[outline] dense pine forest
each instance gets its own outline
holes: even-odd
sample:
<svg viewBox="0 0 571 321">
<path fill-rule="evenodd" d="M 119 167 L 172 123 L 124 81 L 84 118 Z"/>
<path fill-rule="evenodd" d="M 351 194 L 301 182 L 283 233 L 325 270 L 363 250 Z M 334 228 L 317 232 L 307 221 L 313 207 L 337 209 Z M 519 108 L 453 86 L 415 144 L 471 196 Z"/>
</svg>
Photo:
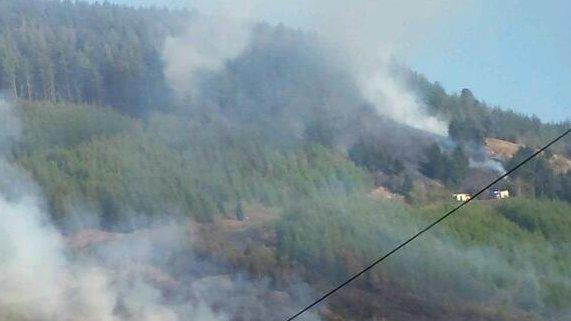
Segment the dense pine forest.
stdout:
<svg viewBox="0 0 571 321">
<path fill-rule="evenodd" d="M 0 137 L 3 152 L 0 211 L 21 200 L 23 191 L 39 194 L 38 208 L 61 237 L 71 276 L 98 255 L 106 257 L 93 273 L 109 268 L 114 290 L 124 277 L 129 291 L 122 287 L 98 302 L 111 302 L 108 314 L 103 314 L 103 304 L 47 309 L 59 294 L 50 291 L 53 300 L 33 297 L 29 302 L 9 297 L 17 286 L 3 288 L 1 280 L 18 269 L 0 265 L 0 319 L 13 321 L 36 320 L 281 320 L 360 269 L 457 204 L 452 193 L 472 193 L 571 126 L 571 122 L 545 123 L 537 118 L 491 106 L 477 99 L 468 88 L 451 94 L 405 66 L 392 65 L 391 73 L 398 82 L 419 97 L 429 114 L 448 124 L 448 137 L 428 133 L 379 114 L 361 94 L 347 69 L 331 54 L 315 34 L 262 23 L 254 25 L 248 48 L 219 67 L 202 75 L 193 94 L 181 95 L 168 80 L 164 47 L 168 40 L 181 35 L 200 14 L 190 11 L 68 1 L 0 0 L 0 86 L 3 105 L 11 108 L 16 116 L 1 118 L 4 133 Z M 568 137 L 496 186 L 510 191 L 511 199 L 496 200 L 480 197 L 437 229 L 361 279 L 307 316 L 307 320 L 565 320 L 571 311 L 571 169 L 553 166 L 554 159 L 571 159 L 571 141 Z M 74 236 L 90 231 L 111 244 L 150 233 L 141 243 L 151 241 L 154 225 L 170 221 L 186 229 L 188 248 L 154 252 L 149 264 L 159 276 L 144 286 L 154 290 L 144 297 L 136 286 L 143 254 L 123 266 L 115 259 L 141 250 L 122 243 L 120 249 L 94 241 L 73 248 Z M 511 157 L 491 159 L 485 150 L 487 138 L 500 139 L 520 147 Z M 0 226 L 0 242 L 10 242 L 11 218 Z M 34 187 L 16 183 L 10 168 L 15 167 Z M 12 251 L 0 244 L 0 260 L 10 263 Z M 27 235 L 26 228 L 14 228 L 14 235 Z M 18 136 L 7 130 L 18 126 Z"/>
<path fill-rule="evenodd" d="M 132 9 L 109 4 L 91 5 L 83 2 L 75 3 L 71 1 L 1 1 L 0 6 L 1 43 L 0 50 L 0 87 L 9 94 L 22 99 L 44 100 L 52 102 L 65 101 L 80 102 L 111 106 L 126 113 L 136 115 L 150 108 L 158 109 L 168 104 L 167 87 L 163 76 L 160 49 L 166 36 L 172 33 L 189 13 L 160 10 L 139 10 L 135 13 Z"/>
</svg>

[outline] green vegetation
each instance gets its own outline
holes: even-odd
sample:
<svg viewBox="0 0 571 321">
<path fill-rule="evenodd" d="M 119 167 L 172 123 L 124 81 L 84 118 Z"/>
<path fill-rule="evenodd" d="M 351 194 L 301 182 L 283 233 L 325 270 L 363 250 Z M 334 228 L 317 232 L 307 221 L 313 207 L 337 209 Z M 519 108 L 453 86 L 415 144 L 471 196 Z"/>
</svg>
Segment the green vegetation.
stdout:
<svg viewBox="0 0 571 321">
<path fill-rule="evenodd" d="M 401 160 L 391 155 L 388 151 L 384 150 L 381 143 L 361 138 L 348 150 L 348 155 L 353 162 L 359 166 L 363 167 L 372 172 L 379 171 L 394 174 L 399 174 L 404 170 L 404 166 Z"/>
<path fill-rule="evenodd" d="M 426 152 L 427 160 L 421 164 L 421 170 L 424 175 L 431 178 L 440 180 L 448 184 L 453 185 L 457 184 L 465 178 L 468 170 L 469 160 L 461 147 L 456 147 L 449 155 L 441 151 L 440 147 L 436 144 L 433 144 Z"/>
<path fill-rule="evenodd" d="M 523 144 L 535 148 L 558 136 L 571 127 L 571 121 L 552 124 L 542 123 L 540 119 L 535 116 L 526 116 L 510 110 L 506 110 L 491 106 L 477 99 L 469 89 L 464 89 L 458 94 L 448 94 L 438 82 L 432 83 L 424 76 L 401 66 L 396 66 L 393 71 L 406 82 L 410 88 L 414 89 L 423 99 L 431 113 L 442 119 L 451 121 L 450 126 L 450 135 L 459 141 L 470 141 L 478 143 L 485 137 L 493 137 Z M 551 151 L 571 155 L 571 142 L 567 140 L 553 147 Z"/>
<path fill-rule="evenodd" d="M 569 305 L 571 286 L 559 278 L 571 274 L 568 236 L 571 231 L 569 221 L 570 206 L 560 202 L 520 199 L 514 199 L 505 202 L 477 201 L 449 220 L 441 227 L 424 236 L 417 242 L 408 246 L 406 251 L 391 258 L 386 263 L 370 272 L 357 286 L 366 289 L 377 289 L 378 300 L 387 301 L 384 307 L 390 306 L 391 300 L 404 300 L 404 293 L 398 298 L 389 298 L 392 288 L 412 290 L 414 300 L 430 306 L 453 319 L 474 309 L 493 320 L 517 320 L 525 315 L 532 320 L 537 320 Z M 285 262 L 300 262 L 312 279 L 326 278 L 332 283 L 339 282 L 389 250 L 428 222 L 451 208 L 455 204 L 439 203 L 420 208 L 384 201 L 375 201 L 364 196 L 332 199 L 322 199 L 319 204 L 303 204 L 290 210 L 278 225 L 279 251 Z M 374 312 L 363 308 L 356 319 L 371 318 Z M 414 318 L 414 308 L 406 311 Z M 510 316 L 503 315 L 507 308 Z"/>
<path fill-rule="evenodd" d="M 549 164 L 549 158 L 552 154 L 549 151 L 533 159 L 529 164 L 511 175 L 511 183 L 510 189 L 516 192 L 518 196 L 538 197 L 564 200 L 571 203 L 571 194 L 569 188 L 571 185 L 571 170 L 564 174 L 556 174 Z M 533 154 L 535 150 L 528 147 L 521 147 L 518 151 L 506 164 L 507 168 L 512 168 L 525 159 Z"/>
<path fill-rule="evenodd" d="M 61 228 L 73 228 L 76 221 L 90 222 L 78 227 L 101 227 L 108 230 L 133 229 L 150 222 L 173 219 L 200 226 L 210 238 L 205 255 L 213 255 L 256 277 L 268 277 L 276 284 L 288 282 L 290 275 L 299 275 L 318 291 L 325 290 L 373 260 L 435 218 L 458 204 L 449 202 L 451 191 L 472 183 L 482 172 L 469 168 L 469 150 L 481 147 L 484 137 L 496 137 L 529 145 L 506 164 L 510 168 L 534 149 L 560 133 L 571 124 L 543 124 L 537 118 L 489 107 L 466 89 L 459 94 L 447 94 L 440 85 L 406 69 L 396 70 L 423 98 L 431 113 L 450 122 L 450 136 L 458 146 L 447 151 L 422 133 L 372 113 L 343 66 L 330 66 L 319 51 L 314 38 L 283 27 L 257 26 L 251 50 L 229 62 L 226 69 L 208 76 L 201 85 L 209 89 L 194 101 L 174 101 L 164 79 L 160 48 L 166 37 L 178 30 L 191 13 L 158 9 L 133 9 L 109 4 L 93 5 L 73 1 L 0 0 L 0 88 L 14 98 L 24 128 L 21 142 L 13 148 L 10 160 L 25 169 L 39 185 L 53 221 Z M 571 309 L 571 171 L 561 176 L 552 172 L 545 155 L 510 177 L 505 183 L 517 198 L 499 201 L 477 200 L 378 268 L 329 303 L 335 316 L 325 320 L 416 320 L 557 320 Z M 377 184 L 405 196 L 403 201 L 377 199 L 369 193 Z M 252 221 L 240 222 L 239 231 L 226 228 L 224 219 L 248 218 L 255 209 Z M 570 140 L 554 147 L 557 152 L 571 155 Z"/>
<path fill-rule="evenodd" d="M 216 123 L 199 124 L 183 117 L 157 114 L 144 121 L 129 118 L 109 109 L 86 105 L 39 103 L 22 103 L 21 108 L 25 136 L 15 152 L 15 160 L 31 173 L 45 194 L 55 221 L 65 224 L 79 204 L 96 213 L 106 228 L 115 229 L 128 223 L 168 217 L 184 217 L 203 222 L 225 217 L 235 219 L 237 211 L 249 211 L 238 204 L 242 201 L 275 209 L 280 215 L 275 223 L 265 224 L 265 233 L 274 229 L 277 239 L 274 245 L 247 241 L 247 256 L 228 251 L 228 259 L 259 276 L 270 274 L 278 280 L 283 277 L 275 269 L 289 270 L 293 268 L 312 284 L 325 291 L 328 283 L 341 281 L 456 204 L 440 201 L 445 195 L 434 194 L 417 205 L 373 199 L 366 195 L 372 186 L 371 175 L 355 166 L 348 158 L 315 143 L 277 143 L 269 141 L 252 129 L 230 129 Z M 411 319 L 428 313 L 401 306 L 407 301 L 430 308 L 435 315 L 458 318 L 465 314 L 498 320 L 515 320 L 525 317 L 531 320 L 547 320 L 570 307 L 571 287 L 561 279 L 571 273 L 569 205 L 563 202 L 522 198 L 505 201 L 476 201 L 438 228 L 369 274 L 344 296 L 331 302 L 332 308 L 341 316 L 357 315 L 359 319 L 372 318 L 381 306 L 386 313 L 399 311 Z M 346 308 L 346 304 L 363 303 L 357 288 L 377 300 L 357 311 Z M 413 186 L 410 197 L 417 195 Z"/>
<path fill-rule="evenodd" d="M 300 198 L 312 198 L 318 195 L 363 189 L 366 175 L 341 156 L 316 144 L 298 145 L 279 148 L 255 132 L 244 129 L 231 129 L 217 124 L 203 125 L 169 115 L 157 115 L 144 122 L 127 118 L 109 109 L 102 109 L 91 106 L 27 103 L 22 106 L 25 137 L 17 153 L 17 161 L 32 174 L 47 195 L 52 215 L 62 221 L 76 202 L 88 205 L 101 216 L 105 225 L 111 227 L 131 220 L 120 216 L 137 214 L 155 217 L 177 215 L 188 216 L 204 221 L 232 212 L 236 201 L 240 199 L 271 205 L 283 205 Z"/>
<path fill-rule="evenodd" d="M 168 87 L 164 79 L 160 52 L 163 40 L 189 18 L 189 13 L 154 9 L 133 9 L 108 3 L 91 5 L 84 2 L 19 0 L 15 1 L 0 1 L 0 88 L 16 97 L 24 99 L 39 99 L 53 101 L 71 101 L 113 106 L 125 112 L 137 115 L 143 114 L 150 108 L 157 109 L 168 105 Z"/>
</svg>

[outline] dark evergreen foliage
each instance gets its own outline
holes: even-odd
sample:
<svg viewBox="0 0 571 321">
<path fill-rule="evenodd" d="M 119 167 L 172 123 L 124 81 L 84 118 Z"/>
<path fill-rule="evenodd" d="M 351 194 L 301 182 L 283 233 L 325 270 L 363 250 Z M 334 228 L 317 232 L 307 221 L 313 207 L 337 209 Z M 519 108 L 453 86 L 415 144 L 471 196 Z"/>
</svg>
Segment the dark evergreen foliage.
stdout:
<svg viewBox="0 0 571 321">
<path fill-rule="evenodd" d="M 0 2 L 0 88 L 16 98 L 53 101 L 70 101 L 112 106 L 124 112 L 134 115 L 143 115 L 150 109 L 163 109 L 169 107 L 169 91 L 164 78 L 160 53 L 164 39 L 176 30 L 184 19 L 188 19 L 188 13 L 155 9 L 133 9 L 108 3 L 98 4 L 88 4 L 84 2 L 23 0 L 14 1 L 4 0 Z"/>
<path fill-rule="evenodd" d="M 426 150 L 426 160 L 421 163 L 421 172 L 428 177 L 440 180 L 445 183 L 455 185 L 459 183 L 465 177 L 468 171 L 469 161 L 467 156 L 462 148 L 458 146 L 449 154 L 441 151 L 441 149 L 436 143 Z"/>
<path fill-rule="evenodd" d="M 569 191 L 571 171 L 563 174 L 556 174 L 549 164 L 550 153 L 544 153 L 537 157 L 526 165 L 511 175 L 512 185 L 517 193 L 522 196 L 529 196 L 565 200 L 571 203 L 571 195 Z M 527 147 L 522 147 L 506 165 L 506 167 L 511 168 L 534 153 L 534 149 Z"/>
<path fill-rule="evenodd" d="M 245 220 L 245 216 L 243 208 L 242 203 L 243 202 L 239 201 L 236 207 L 235 213 L 236 219 L 240 221 L 244 221 Z"/>
<path fill-rule="evenodd" d="M 450 135 L 462 141 L 470 141 L 481 142 L 482 137 L 493 137 L 523 144 L 532 147 L 538 147 L 559 135 L 571 127 L 571 120 L 555 123 L 542 123 L 538 117 L 520 114 L 512 110 L 507 110 L 492 106 L 475 98 L 472 92 L 468 89 L 463 89 L 460 94 L 448 94 L 438 82 L 430 82 L 426 77 L 407 68 L 400 66 L 394 66 L 394 74 L 404 80 L 410 88 L 416 91 L 425 103 L 431 113 L 442 119 L 450 121 Z M 571 156 L 571 140 L 568 139 L 553 147 L 551 150 Z"/>
<path fill-rule="evenodd" d="M 389 174 L 400 174 L 404 169 L 404 164 L 401 160 L 392 156 L 389 152 L 385 150 L 383 144 L 373 139 L 361 138 L 354 144 L 350 148 L 348 152 L 349 158 L 358 165 L 365 168 L 370 171 L 374 172 L 378 171 L 382 171 Z"/>
<path fill-rule="evenodd" d="M 346 70 L 323 59 L 316 37 L 281 27 L 257 26 L 252 47 L 204 80 L 202 96 L 183 110 L 154 113 L 141 120 L 148 111 L 165 111 L 171 104 L 159 52 L 165 37 L 177 32 L 190 13 L 157 9 L 134 9 L 121 6 L 68 1 L 0 0 L 0 88 L 13 96 L 22 119 L 23 135 L 9 159 L 29 173 L 41 190 L 52 218 L 60 227 L 73 219 L 75 205 L 97 217 L 93 227 L 115 230 L 134 228 L 129 222 L 150 222 L 166 218 L 208 223 L 200 227 L 219 233 L 218 220 L 234 215 L 239 220 L 245 219 L 244 207 L 253 221 L 233 236 L 246 239 L 243 254 L 225 241 L 208 248 L 237 269 L 272 271 L 265 275 L 273 284 L 298 274 L 315 287 L 331 282 L 337 283 L 436 217 L 450 209 L 449 190 L 470 179 L 467 149 L 482 144 L 485 137 L 496 137 L 526 144 L 505 166 L 510 168 L 532 153 L 540 145 L 569 127 L 569 123 L 543 124 L 537 118 L 489 107 L 466 88 L 458 94 L 447 94 L 441 86 L 407 70 L 397 71 L 421 96 L 432 114 L 450 122 L 450 135 L 458 145 L 447 150 L 414 130 L 374 115 Z M 549 198 L 571 201 L 571 172 L 562 175 L 552 172 L 547 153 L 514 173 L 506 182 L 515 199 L 475 202 L 407 251 L 357 282 L 347 296 L 330 301 L 330 309 L 345 319 L 378 320 L 380 310 L 398 320 L 428 319 L 426 308 L 452 320 L 554 320 L 570 309 L 571 287 L 562 280 L 571 273 L 569 204 Z M 372 173 L 387 189 L 405 196 L 408 202 L 380 200 L 368 195 L 374 185 Z M 571 146 L 568 140 L 554 149 L 569 155 Z M 440 181 L 443 185 L 424 178 L 416 171 Z M 255 205 L 264 210 L 255 214 Z"/>
</svg>

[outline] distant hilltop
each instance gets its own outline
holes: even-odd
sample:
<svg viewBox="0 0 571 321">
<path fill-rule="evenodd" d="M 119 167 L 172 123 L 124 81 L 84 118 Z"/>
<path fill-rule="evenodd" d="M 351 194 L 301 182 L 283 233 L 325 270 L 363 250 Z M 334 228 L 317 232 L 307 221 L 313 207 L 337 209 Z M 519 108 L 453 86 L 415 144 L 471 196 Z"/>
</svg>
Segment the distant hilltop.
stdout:
<svg viewBox="0 0 571 321">
<path fill-rule="evenodd" d="M 524 145 L 496 138 L 487 137 L 485 140 L 485 149 L 488 155 L 492 158 L 497 159 L 501 161 L 506 161 L 512 158 L 517 152 L 520 148 L 525 147 Z M 571 168 L 571 159 L 561 154 L 554 154 L 549 158 L 549 163 L 551 167 L 556 173 L 560 174 L 564 174 L 568 172 Z"/>
</svg>

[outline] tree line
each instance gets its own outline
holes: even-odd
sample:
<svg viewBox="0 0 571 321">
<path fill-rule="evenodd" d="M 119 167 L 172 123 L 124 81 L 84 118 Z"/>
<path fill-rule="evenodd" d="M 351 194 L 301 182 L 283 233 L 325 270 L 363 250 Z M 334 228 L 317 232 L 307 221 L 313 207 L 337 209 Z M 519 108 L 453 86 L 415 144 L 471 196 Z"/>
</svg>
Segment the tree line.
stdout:
<svg viewBox="0 0 571 321">
<path fill-rule="evenodd" d="M 164 78 L 160 52 L 164 38 L 175 31 L 190 13 L 183 11 L 171 11 L 164 9 L 135 9 L 106 3 L 96 4 L 69 1 L 1 0 L 0 5 L 0 89 L 14 97 L 27 100 L 67 101 L 112 106 L 126 113 L 140 115 L 150 108 L 160 109 L 168 105 L 169 91 Z"/>
<path fill-rule="evenodd" d="M 506 110 L 496 106 L 492 106 L 476 98 L 470 89 L 464 88 L 458 93 L 448 94 L 439 82 L 431 82 L 423 75 L 401 66 L 394 66 L 394 73 L 399 77 L 412 89 L 417 92 L 431 114 L 450 122 L 450 127 L 449 131 L 452 138 L 460 142 L 474 142 L 481 145 L 484 137 L 493 137 L 533 147 L 539 147 L 571 127 L 571 121 L 567 120 L 556 123 L 544 123 L 535 115 L 530 116 L 518 113 L 512 110 Z M 571 155 L 571 140 L 563 140 L 551 149 L 556 152 Z"/>
</svg>

